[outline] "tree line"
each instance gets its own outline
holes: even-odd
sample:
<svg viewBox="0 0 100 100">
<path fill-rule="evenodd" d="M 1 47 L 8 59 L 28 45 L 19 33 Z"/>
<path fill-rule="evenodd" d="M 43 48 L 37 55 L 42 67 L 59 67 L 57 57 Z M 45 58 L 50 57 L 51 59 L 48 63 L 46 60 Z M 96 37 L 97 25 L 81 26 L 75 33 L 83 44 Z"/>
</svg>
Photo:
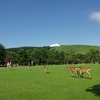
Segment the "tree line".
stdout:
<svg viewBox="0 0 100 100">
<path fill-rule="evenodd" d="M 48 46 L 42 47 L 38 47 L 27 49 L 23 47 L 19 49 L 15 50 L 7 50 L 1 43 L 0 46 L 0 64 L 2 67 L 5 63 L 10 62 L 13 64 L 26 65 L 30 64 L 31 65 L 45 65 L 49 64 L 47 65 L 58 64 L 75 64 L 90 63 L 100 63 L 100 51 L 94 48 L 90 49 L 87 53 L 84 54 L 80 53 L 76 53 L 72 50 L 64 52 L 62 51 L 59 52 L 53 49 L 50 49 L 52 48 Z"/>
</svg>

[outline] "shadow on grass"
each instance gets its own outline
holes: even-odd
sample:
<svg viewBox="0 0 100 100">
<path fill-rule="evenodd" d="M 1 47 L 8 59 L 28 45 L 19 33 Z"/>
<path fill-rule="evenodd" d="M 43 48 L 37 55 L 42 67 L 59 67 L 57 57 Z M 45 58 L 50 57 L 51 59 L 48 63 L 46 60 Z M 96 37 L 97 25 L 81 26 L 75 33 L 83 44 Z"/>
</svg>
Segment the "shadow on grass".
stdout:
<svg viewBox="0 0 100 100">
<path fill-rule="evenodd" d="M 31 71 L 33 70 L 28 70 Z"/>
<path fill-rule="evenodd" d="M 88 92 L 91 92 L 95 94 L 95 96 L 100 96 L 100 84 L 96 84 L 98 85 L 95 85 L 85 90 Z"/>
<path fill-rule="evenodd" d="M 46 74 L 50 74 L 50 72 L 46 72 Z"/>
<path fill-rule="evenodd" d="M 76 76 L 72 76 L 70 77 L 77 78 Z"/>
<path fill-rule="evenodd" d="M 81 78 L 91 80 L 93 78 L 84 77 L 86 78 L 82 77 L 72 76 L 71 77 L 79 79 Z"/>
</svg>

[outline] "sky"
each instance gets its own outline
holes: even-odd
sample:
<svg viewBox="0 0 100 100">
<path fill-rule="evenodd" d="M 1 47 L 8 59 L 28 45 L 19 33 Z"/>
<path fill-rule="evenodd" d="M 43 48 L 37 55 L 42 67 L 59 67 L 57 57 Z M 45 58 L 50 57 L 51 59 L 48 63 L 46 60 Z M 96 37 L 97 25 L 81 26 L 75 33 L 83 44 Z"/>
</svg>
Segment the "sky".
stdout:
<svg viewBox="0 0 100 100">
<path fill-rule="evenodd" d="M 49 46 L 56 43 L 62 45 L 74 45 L 72 44 L 81 45 L 91 45 L 100 46 L 100 0 L 0 0 L 0 44 L 1 44 L 7 48 L 11 48 L 27 46 L 38 47 Z"/>
</svg>

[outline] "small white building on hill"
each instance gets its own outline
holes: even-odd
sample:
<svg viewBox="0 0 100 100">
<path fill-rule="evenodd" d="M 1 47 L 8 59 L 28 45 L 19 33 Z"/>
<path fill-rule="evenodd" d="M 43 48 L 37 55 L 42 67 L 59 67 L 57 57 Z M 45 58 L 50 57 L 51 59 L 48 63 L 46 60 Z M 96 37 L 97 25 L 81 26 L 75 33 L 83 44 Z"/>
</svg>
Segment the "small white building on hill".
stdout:
<svg viewBox="0 0 100 100">
<path fill-rule="evenodd" d="M 51 44 L 50 47 L 54 47 L 61 46 L 57 43 L 53 44 Z"/>
</svg>

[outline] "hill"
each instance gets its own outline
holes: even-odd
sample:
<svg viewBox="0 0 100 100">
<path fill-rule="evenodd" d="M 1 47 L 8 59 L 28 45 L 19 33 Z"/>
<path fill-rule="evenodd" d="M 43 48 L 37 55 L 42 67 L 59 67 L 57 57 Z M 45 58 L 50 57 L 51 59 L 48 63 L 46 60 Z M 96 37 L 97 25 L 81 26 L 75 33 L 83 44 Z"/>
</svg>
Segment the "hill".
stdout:
<svg viewBox="0 0 100 100">
<path fill-rule="evenodd" d="M 92 48 L 99 50 L 100 50 L 100 46 L 96 46 L 86 45 L 62 45 L 59 47 L 54 47 L 50 49 L 53 49 L 60 52 L 61 51 L 68 52 L 72 50 L 76 53 L 80 53 L 85 54 L 86 53 Z"/>
<path fill-rule="evenodd" d="M 100 50 L 100 46 L 96 46 L 86 45 L 60 45 L 62 46 L 54 47 L 48 47 L 50 46 L 42 47 L 25 47 L 13 48 L 5 49 L 8 51 L 14 51 L 15 52 L 22 48 L 27 49 L 25 50 L 37 49 L 38 48 L 39 49 L 44 48 L 48 48 L 49 51 L 49 49 L 52 50 L 52 49 L 57 51 L 60 52 L 61 51 L 68 52 L 72 50 L 73 51 L 76 53 L 80 53 L 85 54 L 86 53 L 92 48 L 99 50 Z"/>
</svg>

